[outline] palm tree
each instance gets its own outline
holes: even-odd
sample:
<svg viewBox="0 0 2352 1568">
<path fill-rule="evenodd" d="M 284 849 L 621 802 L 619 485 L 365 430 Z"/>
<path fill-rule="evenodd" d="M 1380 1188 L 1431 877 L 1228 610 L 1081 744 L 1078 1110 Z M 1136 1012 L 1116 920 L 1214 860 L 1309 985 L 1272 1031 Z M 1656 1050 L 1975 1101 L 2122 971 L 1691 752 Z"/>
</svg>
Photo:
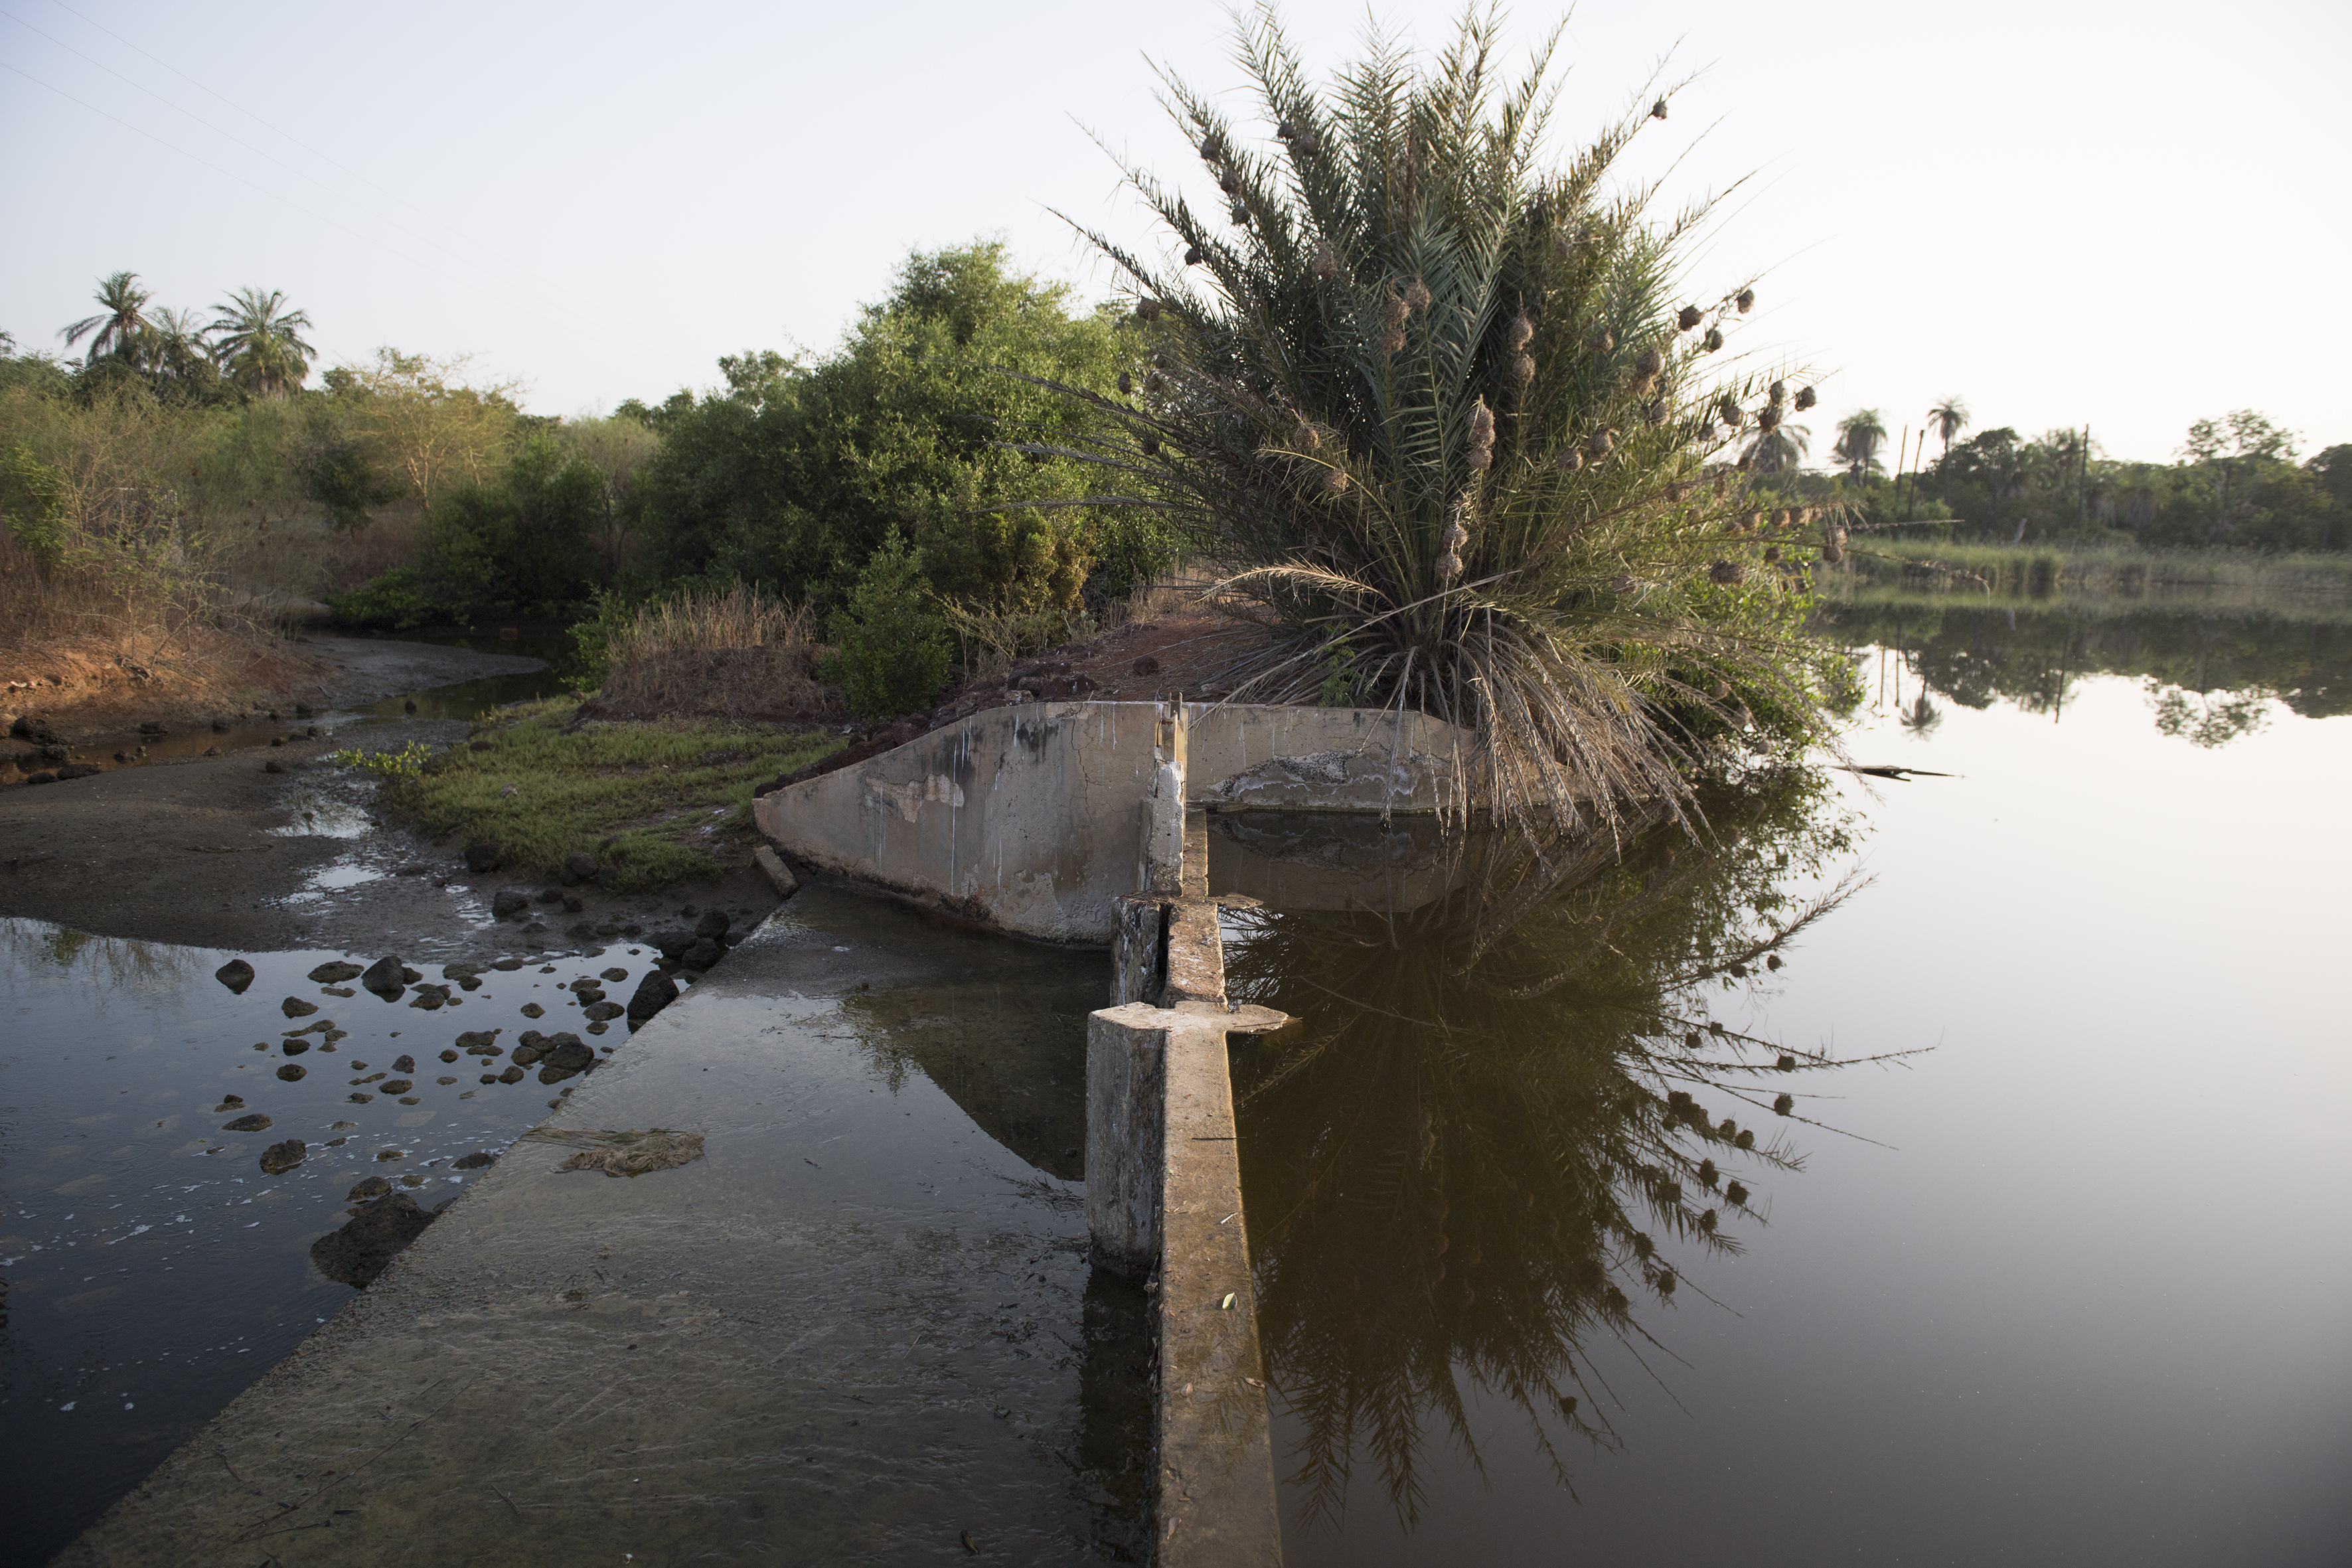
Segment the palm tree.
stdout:
<svg viewBox="0 0 2352 1568">
<path fill-rule="evenodd" d="M 1969 424 L 1970 416 L 1965 403 L 1957 395 L 1948 395 L 1927 412 L 1928 427 L 1937 434 L 1941 443 L 1939 460 L 1939 499 L 1948 506 L 1948 464 L 1949 447 L 1954 437 Z"/>
<path fill-rule="evenodd" d="M 1364 703 L 1412 707 L 1477 731 L 1498 811 L 1580 822 L 1636 800 L 1691 801 L 1685 762 L 1764 710 L 1801 731 L 1813 724 L 1813 653 L 1760 584 L 1764 540 L 1727 526 L 1748 509 L 1746 494 L 1696 483 L 1749 418 L 1781 405 L 1760 377 L 1715 370 L 1711 358 L 1754 294 L 1737 279 L 1710 307 L 1683 306 L 1675 283 L 1694 215 L 1651 216 L 1640 197 L 1617 195 L 1607 172 L 1652 115 L 1637 109 L 1558 169 L 1543 163 L 1549 44 L 1515 84 L 1496 82 L 1495 15 L 1475 8 L 1428 66 L 1381 37 L 1319 92 L 1267 7 L 1242 25 L 1241 55 L 1272 138 L 1244 132 L 1223 99 L 1167 78 L 1168 100 L 1201 164 L 1210 205 L 1133 164 L 1128 179 L 1167 226 L 1166 259 L 1093 237 L 1133 282 L 1137 321 L 1156 361 L 1132 401 L 1095 400 L 1115 429 L 1095 454 L 1118 494 L 1072 504 L 1145 504 L 1199 556 L 1233 566 L 1226 590 L 1265 608 L 1270 638 L 1225 675 L 1257 700 L 1310 700 L 1338 667 Z"/>
<path fill-rule="evenodd" d="M 1839 437 L 1832 454 L 1847 464 L 1849 476 L 1858 485 L 1869 473 L 1884 471 L 1875 455 L 1887 435 L 1881 415 L 1874 409 L 1863 409 L 1851 415 L 1838 423 Z"/>
<path fill-rule="evenodd" d="M 1810 428 L 1801 425 L 1783 423 L 1759 436 L 1747 451 L 1750 472 L 1758 474 L 1777 474 L 1800 467 L 1809 449 Z"/>
<path fill-rule="evenodd" d="M 99 313 L 77 321 L 60 331 L 68 348 L 88 335 L 91 338 L 88 357 L 93 361 L 110 354 L 136 359 L 142 352 L 152 327 L 143 313 L 152 292 L 138 286 L 136 273 L 121 271 L 105 277 L 94 297 L 104 309 Z"/>
<path fill-rule="evenodd" d="M 315 349 L 297 334 L 313 327 L 305 311 L 284 310 L 284 293 L 250 288 L 235 291 L 228 302 L 214 307 L 217 313 L 209 330 L 216 335 L 212 353 L 225 374 L 247 392 L 279 398 L 301 385 Z"/>
</svg>

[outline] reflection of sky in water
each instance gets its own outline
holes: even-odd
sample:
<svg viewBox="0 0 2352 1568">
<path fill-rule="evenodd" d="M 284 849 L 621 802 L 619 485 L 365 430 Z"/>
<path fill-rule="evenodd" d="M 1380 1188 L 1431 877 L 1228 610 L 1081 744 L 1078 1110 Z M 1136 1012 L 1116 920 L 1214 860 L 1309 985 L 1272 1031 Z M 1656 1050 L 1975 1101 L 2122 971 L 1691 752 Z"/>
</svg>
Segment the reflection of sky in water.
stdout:
<svg viewBox="0 0 2352 1568">
<path fill-rule="evenodd" d="M 384 1174 L 429 1208 L 468 1179 L 449 1163 L 474 1149 L 499 1150 L 545 1115 L 553 1089 L 538 1081 L 481 1083 L 523 1027 L 573 1031 L 602 1047 L 625 1038 L 625 1025 L 588 1036 L 569 983 L 617 966 L 627 979 L 603 984 L 622 1000 L 648 960 L 621 948 L 483 972 L 481 986 L 436 1012 L 384 1002 L 363 990 L 334 996 L 307 973 L 331 958 L 369 963 L 376 953 L 240 953 L 89 936 L 42 922 L 0 920 L 0 1263 L 7 1288 L 0 1334 L 0 1460 L 19 1497 L 53 1496 L 86 1515 L 130 1484 L 352 1293 L 310 1268 L 309 1243 L 345 1221 L 345 1193 L 362 1177 Z M 462 1031 L 499 1029 L 500 1058 L 439 1060 Z M 276 1178 L 258 1170 L 261 1150 L 289 1137 L 310 1145 L 304 1163 Z M 230 956 L 247 957 L 259 973 L 242 996 L 229 993 L 212 974 Z M 299 1055 L 286 1054 L 290 1031 L 327 1021 L 346 1034 L 339 1041 L 310 1032 Z M 412 1082 L 410 1094 L 390 1096 L 352 1080 L 386 1073 Z M 266 1131 L 226 1133 L 221 1124 L 252 1111 L 273 1119 Z M 310 999 L 321 1011 L 289 1020 L 279 1005 L 288 995 Z M 331 867 L 341 887 L 380 873 Z M 288 1061 L 307 1069 L 296 1083 L 275 1077 Z M 533 1000 L 547 1010 L 537 1021 L 518 1012 Z"/>
<path fill-rule="evenodd" d="M 1773 1180 L 1770 1220 L 1739 1258 L 1685 1260 L 1688 1291 L 1642 1317 L 1657 1345 L 1588 1344 L 1622 1448 L 1562 1447 L 1580 1502 L 1564 1492 L 1513 1402 L 1466 1381 L 1462 1428 L 1476 1437 L 1483 1479 L 1429 1413 L 1421 1527 L 1403 1532 L 1364 1454 L 1340 1530 L 1307 1528 L 1298 1485 L 1286 1489 L 1286 1561 L 1297 1565 L 1580 1559 L 1823 1561 L 2331 1562 L 2351 1534 L 2352 1353 L 2341 1320 L 2352 1279 L 2352 1230 L 2327 1217 L 2352 1075 L 2336 987 L 2352 838 L 2340 828 L 2342 780 L 2352 773 L 2352 721 L 2276 716 L 2224 748 L 2197 749 L 2158 731 L 2137 678 L 2071 679 L 2063 712 L 1952 705 L 1923 742 L 1886 700 L 1848 739 L 1853 759 L 1948 770 L 1962 778 L 1836 785 L 1870 825 L 1863 854 L 1875 882 L 1798 943 L 1766 990 L 1717 1000 L 1725 1023 L 1844 1055 L 1933 1047 L 1901 1071 L 1850 1070 L 1820 1084 L 1822 1120 L 1872 1142 L 1809 1131 L 1804 1173 Z M 1306 1433 L 1290 1417 L 1277 1421 L 1278 1464 L 1294 1478 Z"/>
</svg>

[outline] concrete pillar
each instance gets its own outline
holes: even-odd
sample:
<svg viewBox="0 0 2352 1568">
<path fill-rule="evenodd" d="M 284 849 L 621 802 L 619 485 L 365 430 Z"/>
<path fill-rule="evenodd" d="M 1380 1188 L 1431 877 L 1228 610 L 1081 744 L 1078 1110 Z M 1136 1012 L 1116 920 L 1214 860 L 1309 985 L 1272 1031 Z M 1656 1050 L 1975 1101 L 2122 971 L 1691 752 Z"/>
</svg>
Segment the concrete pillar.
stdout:
<svg viewBox="0 0 2352 1568">
<path fill-rule="evenodd" d="M 1185 706 L 1180 700 L 1164 705 L 1155 731 L 1155 767 L 1150 789 L 1142 805 L 1143 862 L 1139 882 L 1142 891 L 1171 897 L 1182 894 L 1185 838 L 1185 803 L 1189 721 Z"/>
</svg>

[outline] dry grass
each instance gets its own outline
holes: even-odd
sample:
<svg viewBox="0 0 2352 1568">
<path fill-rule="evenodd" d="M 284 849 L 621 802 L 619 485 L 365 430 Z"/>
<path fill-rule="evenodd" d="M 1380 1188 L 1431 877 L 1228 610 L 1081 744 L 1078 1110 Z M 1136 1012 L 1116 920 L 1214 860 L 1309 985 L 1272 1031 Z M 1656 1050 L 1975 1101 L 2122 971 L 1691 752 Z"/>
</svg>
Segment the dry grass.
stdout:
<svg viewBox="0 0 2352 1568">
<path fill-rule="evenodd" d="M 677 716 L 818 724 L 839 718 L 837 695 L 814 678 L 818 650 L 807 613 L 738 584 L 722 593 L 688 591 L 638 609 L 633 620 L 612 634 L 607 644 L 608 672 L 600 695 L 582 710 L 584 717 L 615 720 L 652 720 Z"/>
<path fill-rule="evenodd" d="M 425 543 L 424 519 L 411 509 L 404 508 L 373 515 L 363 527 L 331 533 L 324 545 L 318 574 L 318 590 L 322 593 L 342 593 L 396 567 L 415 562 Z"/>
</svg>

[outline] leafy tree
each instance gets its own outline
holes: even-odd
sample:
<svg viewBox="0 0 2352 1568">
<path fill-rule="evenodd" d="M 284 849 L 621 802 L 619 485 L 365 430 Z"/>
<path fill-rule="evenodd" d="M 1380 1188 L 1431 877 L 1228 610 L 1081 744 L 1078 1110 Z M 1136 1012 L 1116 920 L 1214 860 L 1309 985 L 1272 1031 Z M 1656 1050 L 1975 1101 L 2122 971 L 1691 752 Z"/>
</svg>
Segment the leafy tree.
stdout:
<svg viewBox="0 0 2352 1568">
<path fill-rule="evenodd" d="M 228 301 L 215 306 L 216 317 L 211 325 L 215 360 L 232 382 L 253 395 L 280 399 L 302 385 L 315 351 L 299 333 L 313 328 L 305 311 L 285 310 L 285 294 L 249 288 L 235 291 Z"/>
<path fill-rule="evenodd" d="M 2204 472 L 2210 498 L 2209 542 L 2220 542 L 2229 539 L 2252 509 L 2253 499 L 2248 480 L 2263 464 L 2289 461 L 2295 456 L 2292 435 L 2251 409 L 2240 409 L 2219 419 L 2200 419 L 2191 426 L 2179 455 Z"/>
<path fill-rule="evenodd" d="M 455 486 L 489 484 L 499 474 L 519 437 L 522 414 L 512 399 L 519 384 L 505 380 L 475 386 L 463 379 L 469 362 L 465 356 L 437 358 L 381 347 L 371 363 L 334 366 L 323 377 L 328 394 L 349 414 L 349 428 L 370 444 L 371 456 L 393 475 L 429 519 L 445 492 Z"/>
<path fill-rule="evenodd" d="M 887 299 L 866 309 L 840 351 L 813 364 L 770 352 L 723 358 L 726 390 L 622 409 L 660 432 L 664 446 L 642 474 L 646 572 L 655 580 L 739 576 L 798 595 L 835 601 L 894 526 L 920 552 L 934 587 L 953 602 L 1007 613 L 1074 612 L 1089 563 L 1114 557 L 1119 587 L 1160 559 L 1151 529 L 1070 500 L 1084 494 L 1084 467 L 1059 454 L 1087 441 L 1097 416 L 1038 384 L 1045 376 L 1108 393 L 1138 353 L 1107 311 L 1077 311 L 1067 288 L 1013 270 L 1001 244 L 986 242 L 908 256 Z"/>
<path fill-rule="evenodd" d="M 152 298 L 152 292 L 139 286 L 135 272 L 119 271 L 103 278 L 95 296 L 101 311 L 68 325 L 59 332 L 69 349 L 86 336 L 90 337 L 89 358 L 113 356 L 135 362 L 142 355 L 152 329 L 143 310 Z"/>
<path fill-rule="evenodd" d="M 894 526 L 865 565 L 844 606 L 832 612 L 829 632 L 836 649 L 820 668 L 821 678 L 839 687 L 853 715 L 882 718 L 914 711 L 928 706 L 947 679 L 952 654 L 944 620 L 934 608 L 920 550 L 908 548 Z"/>
</svg>

